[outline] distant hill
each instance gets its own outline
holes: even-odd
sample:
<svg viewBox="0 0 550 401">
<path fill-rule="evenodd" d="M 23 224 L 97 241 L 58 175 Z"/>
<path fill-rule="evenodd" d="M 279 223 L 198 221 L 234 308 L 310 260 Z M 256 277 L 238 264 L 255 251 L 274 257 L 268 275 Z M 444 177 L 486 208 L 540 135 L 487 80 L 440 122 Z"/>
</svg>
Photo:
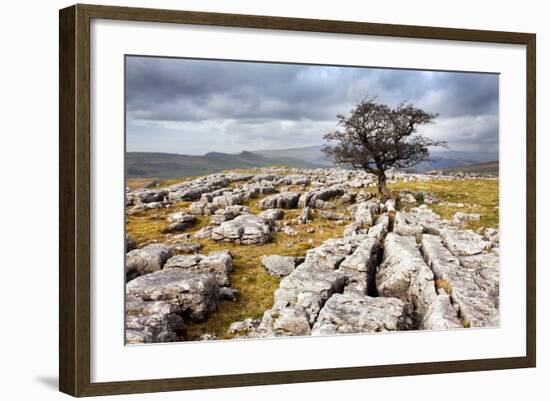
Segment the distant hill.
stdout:
<svg viewBox="0 0 550 401">
<path fill-rule="evenodd" d="M 126 152 L 126 171 L 127 177 L 136 178 L 169 178 L 204 175 L 230 169 L 237 169 L 272 166 L 287 166 L 301 168 L 317 168 L 323 166 L 308 161 L 286 157 L 267 157 L 251 152 L 245 152 L 237 154 L 232 154 L 217 152 L 211 152 L 201 156 L 175 154 L 167 153 L 132 152 Z"/>
<path fill-rule="evenodd" d="M 201 156 L 166 153 L 132 152 L 126 152 L 126 172 L 128 177 L 137 178 L 173 178 L 185 176 L 195 176 L 209 174 L 225 170 L 273 166 L 284 166 L 300 168 L 309 168 L 332 167 L 333 163 L 325 156 L 321 150 L 323 146 L 310 146 L 298 148 L 246 151 L 236 154 L 217 152 L 211 152 Z M 479 152 L 468 152 L 448 150 L 430 152 L 430 161 L 423 162 L 408 170 L 414 172 L 459 168 L 457 171 L 467 171 L 461 167 L 496 161 L 499 157 L 493 153 Z"/>
<path fill-rule="evenodd" d="M 422 172 L 433 170 L 438 170 L 479 164 L 482 163 L 491 162 L 498 159 L 498 154 L 490 152 L 471 152 L 448 150 L 430 150 L 430 160 L 420 163 L 409 170 L 411 171 Z"/>
<path fill-rule="evenodd" d="M 412 171 L 419 172 L 423 172 L 436 169 L 441 169 L 450 168 L 475 164 L 492 161 L 498 159 L 498 154 L 490 152 L 469 152 L 450 150 L 430 150 L 430 160 L 423 162 L 410 169 Z M 299 159 L 314 164 L 329 167 L 333 166 L 333 164 L 322 151 L 323 146 L 310 146 L 306 147 L 272 150 L 255 150 L 252 152 L 267 157 L 289 157 L 295 159 Z"/>
<path fill-rule="evenodd" d="M 306 147 L 285 149 L 265 150 L 254 150 L 251 152 L 270 158 L 289 158 L 301 160 L 316 165 L 329 167 L 333 165 L 332 161 L 328 159 L 326 155 L 322 151 L 323 146 L 319 145 L 320 146 L 310 146 Z"/>
<path fill-rule="evenodd" d="M 443 172 L 447 174 L 452 174 L 457 172 L 486 174 L 499 175 L 499 161 L 494 161 L 490 162 L 481 163 L 465 166 L 456 167 L 447 169 L 443 169 Z"/>
</svg>

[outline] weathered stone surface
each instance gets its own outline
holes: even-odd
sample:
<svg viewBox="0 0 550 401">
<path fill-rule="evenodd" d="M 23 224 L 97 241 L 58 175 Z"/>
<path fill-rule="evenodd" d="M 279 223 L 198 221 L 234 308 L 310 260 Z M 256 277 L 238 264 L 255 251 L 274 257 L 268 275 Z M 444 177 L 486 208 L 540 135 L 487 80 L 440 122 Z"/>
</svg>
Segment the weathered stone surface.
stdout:
<svg viewBox="0 0 550 401">
<path fill-rule="evenodd" d="M 262 265 L 265 267 L 269 274 L 279 276 L 281 277 L 289 275 L 295 269 L 297 258 L 290 256 L 271 255 L 267 256 L 262 256 L 261 261 Z"/>
<path fill-rule="evenodd" d="M 486 240 L 490 242 L 493 246 L 494 247 L 498 247 L 499 243 L 499 230 L 492 228 L 482 228 L 480 233 L 483 237 Z"/>
<path fill-rule="evenodd" d="M 388 233 L 390 224 L 390 220 L 388 214 L 380 215 L 376 220 L 374 225 L 368 229 L 368 235 L 372 237 L 377 239 L 378 241 L 382 241 Z"/>
<path fill-rule="evenodd" d="M 275 180 L 275 184 L 278 185 L 295 185 L 306 186 L 310 184 L 311 182 L 310 178 L 302 175 L 287 175 L 282 177 Z"/>
<path fill-rule="evenodd" d="M 135 215 L 151 209 L 158 209 L 166 207 L 168 204 L 165 202 L 151 202 L 149 203 L 140 203 L 126 210 L 126 214 L 129 215 Z"/>
<path fill-rule="evenodd" d="M 313 267 L 318 270 L 332 270 L 337 269 L 339 265 L 347 256 L 351 254 L 357 245 L 362 240 L 358 238 L 354 239 L 349 238 L 343 239 L 338 238 L 334 239 L 330 239 L 324 242 L 318 247 L 311 249 L 306 252 L 305 264 Z"/>
<path fill-rule="evenodd" d="M 197 239 L 204 239 L 209 238 L 211 237 L 214 226 L 207 226 L 200 229 L 192 234 L 191 237 Z"/>
<path fill-rule="evenodd" d="M 185 325 L 183 319 L 179 314 L 180 308 L 172 303 L 163 301 L 145 301 L 138 297 L 129 294 L 126 298 L 126 304 L 125 335 L 127 344 L 152 343 L 180 341 L 184 339 L 185 331 Z"/>
<path fill-rule="evenodd" d="M 479 221 L 480 219 L 480 214 L 470 213 L 456 212 L 453 216 L 451 223 L 452 225 L 457 226 L 462 226 L 467 223 L 471 221 Z"/>
<path fill-rule="evenodd" d="M 446 225 L 442 222 L 437 214 L 433 213 L 433 211 L 424 205 L 422 205 L 409 212 L 405 212 L 399 211 L 396 213 L 393 232 L 400 235 L 407 236 L 415 236 L 424 233 L 435 234 L 439 234 L 442 229 L 446 228 Z"/>
<path fill-rule="evenodd" d="M 176 268 L 199 273 L 206 273 L 213 274 L 219 286 L 229 286 L 230 283 L 228 274 L 233 270 L 233 262 L 231 254 L 227 251 L 222 251 L 220 252 L 213 252 L 206 256 L 198 254 L 192 255 L 176 255 L 167 260 L 163 268 L 166 269 Z"/>
<path fill-rule="evenodd" d="M 379 295 L 386 297 L 395 297 L 414 305 L 416 319 L 421 322 L 430 305 L 436 297 L 434 278 L 432 271 L 426 264 L 417 246 L 415 238 L 410 236 L 401 236 L 390 232 L 385 239 L 383 261 L 376 274 L 376 284 Z"/>
<path fill-rule="evenodd" d="M 156 190 L 154 189 L 148 189 L 146 190 L 138 190 L 132 194 L 142 203 L 162 202 L 168 195 L 168 191 L 161 189 Z"/>
<path fill-rule="evenodd" d="M 289 307 L 278 310 L 267 310 L 264 314 L 261 322 L 257 329 L 261 337 L 297 336 L 310 335 L 311 331 L 311 327 L 309 322 L 307 313 L 303 309 L 294 307 Z"/>
<path fill-rule="evenodd" d="M 375 200 L 371 200 L 363 202 L 351 206 L 348 208 L 355 222 L 359 224 L 364 227 L 366 226 L 370 226 L 374 224 L 375 217 L 379 212 L 379 203 Z"/>
<path fill-rule="evenodd" d="M 317 200 L 327 201 L 335 197 L 343 195 L 345 192 L 344 187 L 340 185 L 336 185 L 328 187 L 322 188 L 312 190 L 301 195 L 298 203 L 298 207 L 303 208 L 307 206 L 314 207 Z"/>
<path fill-rule="evenodd" d="M 274 310 L 280 310 L 290 306 L 298 308 L 305 312 L 310 323 L 314 322 L 320 309 L 327 299 L 334 293 L 342 291 L 347 279 L 336 271 L 327 271 L 317 270 L 313 267 L 305 264 L 302 264 L 289 275 L 282 279 L 278 290 L 276 290 L 274 297 Z"/>
<path fill-rule="evenodd" d="M 225 208 L 229 206 L 236 205 L 241 205 L 244 200 L 244 196 L 240 193 L 236 193 L 232 191 L 226 191 L 221 195 L 215 196 L 212 200 L 212 205 L 216 208 Z"/>
<path fill-rule="evenodd" d="M 263 182 L 259 184 L 248 184 L 243 186 L 242 188 L 245 192 L 249 198 L 254 198 L 260 195 L 265 195 L 274 194 L 278 192 L 277 188 L 268 182 Z"/>
<path fill-rule="evenodd" d="M 348 192 L 343 195 L 342 195 L 340 199 L 341 203 L 348 203 L 346 204 L 352 203 L 354 202 L 356 198 L 356 194 L 353 192 Z"/>
<path fill-rule="evenodd" d="M 205 274 L 188 271 L 178 268 L 169 268 L 171 269 L 162 270 L 141 276 L 128 282 L 126 286 L 127 295 L 137 297 L 144 301 L 164 301 L 177 306 L 179 315 L 186 319 L 194 321 L 202 321 L 218 308 L 219 300 L 219 287 L 214 276 L 210 274 Z"/>
<path fill-rule="evenodd" d="M 321 211 L 320 214 L 323 217 L 328 220 L 338 221 L 339 220 L 344 220 L 345 217 L 343 213 L 332 212 L 328 211 Z"/>
<path fill-rule="evenodd" d="M 407 330 L 413 328 L 413 321 L 411 316 L 412 306 L 396 298 L 371 297 L 357 292 L 346 292 L 342 294 L 334 294 L 326 303 L 320 312 L 317 320 L 313 326 L 312 335 L 330 335 L 348 333 L 362 333 L 403 330 Z"/>
<path fill-rule="evenodd" d="M 188 211 L 189 214 L 198 215 L 210 215 L 215 212 L 216 208 L 210 203 L 206 201 L 198 201 L 194 202 L 189 206 Z"/>
<path fill-rule="evenodd" d="M 182 200 L 187 201 L 195 201 L 199 199 L 203 193 L 208 193 L 221 188 L 227 187 L 229 180 L 223 176 L 213 175 L 185 182 L 168 187 L 169 192 L 168 197 L 170 201 L 178 201 Z"/>
<path fill-rule="evenodd" d="M 307 206 L 302 209 L 302 213 L 301 214 L 297 219 L 298 223 L 301 224 L 306 224 L 313 220 L 313 209 L 308 206 Z"/>
<path fill-rule="evenodd" d="M 262 209 L 280 208 L 285 209 L 293 209 L 297 207 L 298 202 L 300 195 L 299 193 L 287 191 L 288 192 L 282 192 L 278 194 L 271 195 L 263 199 L 259 202 L 259 207 Z"/>
<path fill-rule="evenodd" d="M 178 213 L 173 213 L 168 216 L 167 220 L 169 224 L 163 231 L 166 233 L 170 233 L 175 232 L 182 231 L 190 227 L 197 222 L 197 218 L 193 215 L 181 212 L 176 212 Z"/>
<path fill-rule="evenodd" d="M 445 246 L 441 238 L 433 235 L 424 235 L 422 239 L 422 249 L 424 257 L 434 272 L 436 283 L 447 290 L 454 306 L 458 308 L 459 317 L 461 318 L 463 325 L 476 327 L 485 326 L 497 326 L 499 321 L 499 268 L 498 255 L 492 252 L 486 252 L 475 255 L 460 257 L 454 256 Z"/>
<path fill-rule="evenodd" d="M 363 225 L 357 222 L 353 222 L 345 226 L 343 234 L 345 238 L 346 237 L 361 235 L 366 235 L 370 229 L 364 228 L 363 229 Z"/>
<path fill-rule="evenodd" d="M 258 214 L 259 217 L 267 219 L 269 222 L 273 223 L 278 220 L 282 219 L 284 216 L 284 211 L 281 209 L 268 209 Z"/>
<path fill-rule="evenodd" d="M 216 241 L 234 242 L 241 244 L 262 244 L 267 242 L 271 238 L 273 231 L 272 222 L 265 217 L 253 215 L 241 215 L 232 220 L 224 222 L 219 226 L 212 229 L 211 238 Z"/>
<path fill-rule="evenodd" d="M 365 237 L 357 246 L 351 255 L 347 256 L 339 265 L 339 270 L 347 279 L 347 284 L 346 289 L 354 289 L 364 294 L 375 295 L 376 292 L 375 279 L 376 268 L 379 262 L 381 247 L 377 239 L 370 237 Z"/>
<path fill-rule="evenodd" d="M 459 318 L 457 310 L 452 305 L 450 296 L 441 288 L 437 296 L 429 307 L 424 317 L 420 328 L 427 330 L 441 330 L 463 328 L 463 324 Z"/>
<path fill-rule="evenodd" d="M 139 276 L 157 271 L 161 269 L 168 258 L 172 257 L 172 248 L 162 244 L 151 244 L 142 248 L 133 250 L 126 254 L 126 264 L 125 269 L 126 275 L 126 279 L 129 280 Z"/>
<path fill-rule="evenodd" d="M 397 205 L 396 199 L 392 198 L 388 198 L 385 203 L 385 207 L 387 212 L 395 212 L 397 208 L 396 203 Z"/>
<path fill-rule="evenodd" d="M 176 242 L 171 243 L 174 253 L 187 254 L 191 254 L 198 253 L 202 249 L 202 245 L 200 243 L 192 242 L 174 241 Z"/>
<path fill-rule="evenodd" d="M 216 210 L 214 214 L 211 216 L 210 220 L 211 224 L 218 225 L 226 221 L 229 221 L 242 214 L 249 213 L 249 211 L 247 207 L 240 205 L 235 205 L 231 206 L 228 206 L 222 209 Z"/>
<path fill-rule="evenodd" d="M 227 333 L 236 337 L 240 337 L 245 336 L 245 337 L 252 332 L 256 331 L 261 321 L 260 319 L 247 318 L 242 321 L 233 322 L 229 327 Z"/>
<path fill-rule="evenodd" d="M 364 202 L 372 199 L 374 196 L 371 192 L 365 191 L 364 190 L 357 193 L 355 201 L 358 203 Z"/>
<path fill-rule="evenodd" d="M 400 202 L 403 204 L 415 204 L 417 201 L 413 194 L 409 192 L 403 192 L 403 190 L 400 194 Z"/>
<path fill-rule="evenodd" d="M 187 221 L 191 222 L 196 221 L 196 217 L 183 212 L 176 212 L 168 215 L 167 220 L 170 223 L 182 222 Z"/>
<path fill-rule="evenodd" d="M 478 234 L 470 230 L 459 230 L 448 228 L 440 231 L 441 237 L 446 247 L 456 256 L 468 256 L 478 254 L 490 248 L 491 244 Z"/>
</svg>

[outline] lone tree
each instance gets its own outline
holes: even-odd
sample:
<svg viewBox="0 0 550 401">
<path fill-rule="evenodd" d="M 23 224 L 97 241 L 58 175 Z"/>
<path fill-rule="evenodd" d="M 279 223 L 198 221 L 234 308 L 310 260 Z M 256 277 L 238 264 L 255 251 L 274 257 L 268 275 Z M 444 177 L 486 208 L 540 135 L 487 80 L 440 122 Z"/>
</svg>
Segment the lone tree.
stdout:
<svg viewBox="0 0 550 401">
<path fill-rule="evenodd" d="M 429 159 L 428 146 L 447 146 L 445 141 L 436 141 L 420 135 L 415 135 L 418 126 L 432 123 L 438 114 L 429 113 L 409 103 L 402 103 L 393 108 L 370 99 L 359 102 L 351 111 L 350 116 L 337 115 L 338 121 L 336 130 L 325 134 L 324 139 L 335 144 L 334 146 L 327 145 L 322 150 L 337 164 L 350 165 L 354 168 L 361 168 L 367 172 L 375 174 L 378 180 L 378 190 L 381 195 L 390 195 L 386 185 L 386 170 L 392 167 L 399 168 L 407 168 Z"/>
</svg>

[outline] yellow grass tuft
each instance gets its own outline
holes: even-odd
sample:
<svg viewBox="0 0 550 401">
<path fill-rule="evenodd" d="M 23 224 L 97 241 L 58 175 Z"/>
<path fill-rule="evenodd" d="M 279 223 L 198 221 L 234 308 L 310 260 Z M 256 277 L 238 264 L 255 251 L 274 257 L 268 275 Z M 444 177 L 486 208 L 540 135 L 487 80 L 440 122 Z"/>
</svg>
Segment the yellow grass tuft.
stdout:
<svg viewBox="0 0 550 401">
<path fill-rule="evenodd" d="M 448 295 L 452 295 L 453 288 L 451 283 L 446 280 L 442 279 L 437 279 L 436 278 L 435 283 L 436 288 L 440 289 L 444 289 L 445 291 Z"/>
</svg>

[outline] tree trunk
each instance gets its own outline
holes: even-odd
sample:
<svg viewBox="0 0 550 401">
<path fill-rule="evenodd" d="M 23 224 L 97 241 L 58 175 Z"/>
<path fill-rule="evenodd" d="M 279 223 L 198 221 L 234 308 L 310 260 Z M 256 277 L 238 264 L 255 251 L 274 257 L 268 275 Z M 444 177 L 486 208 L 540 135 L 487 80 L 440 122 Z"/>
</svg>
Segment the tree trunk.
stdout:
<svg viewBox="0 0 550 401">
<path fill-rule="evenodd" d="M 387 188 L 386 183 L 386 178 L 385 171 L 381 171 L 377 173 L 378 183 L 377 187 L 378 189 L 379 194 L 383 196 L 389 196 L 390 194 Z"/>
</svg>

